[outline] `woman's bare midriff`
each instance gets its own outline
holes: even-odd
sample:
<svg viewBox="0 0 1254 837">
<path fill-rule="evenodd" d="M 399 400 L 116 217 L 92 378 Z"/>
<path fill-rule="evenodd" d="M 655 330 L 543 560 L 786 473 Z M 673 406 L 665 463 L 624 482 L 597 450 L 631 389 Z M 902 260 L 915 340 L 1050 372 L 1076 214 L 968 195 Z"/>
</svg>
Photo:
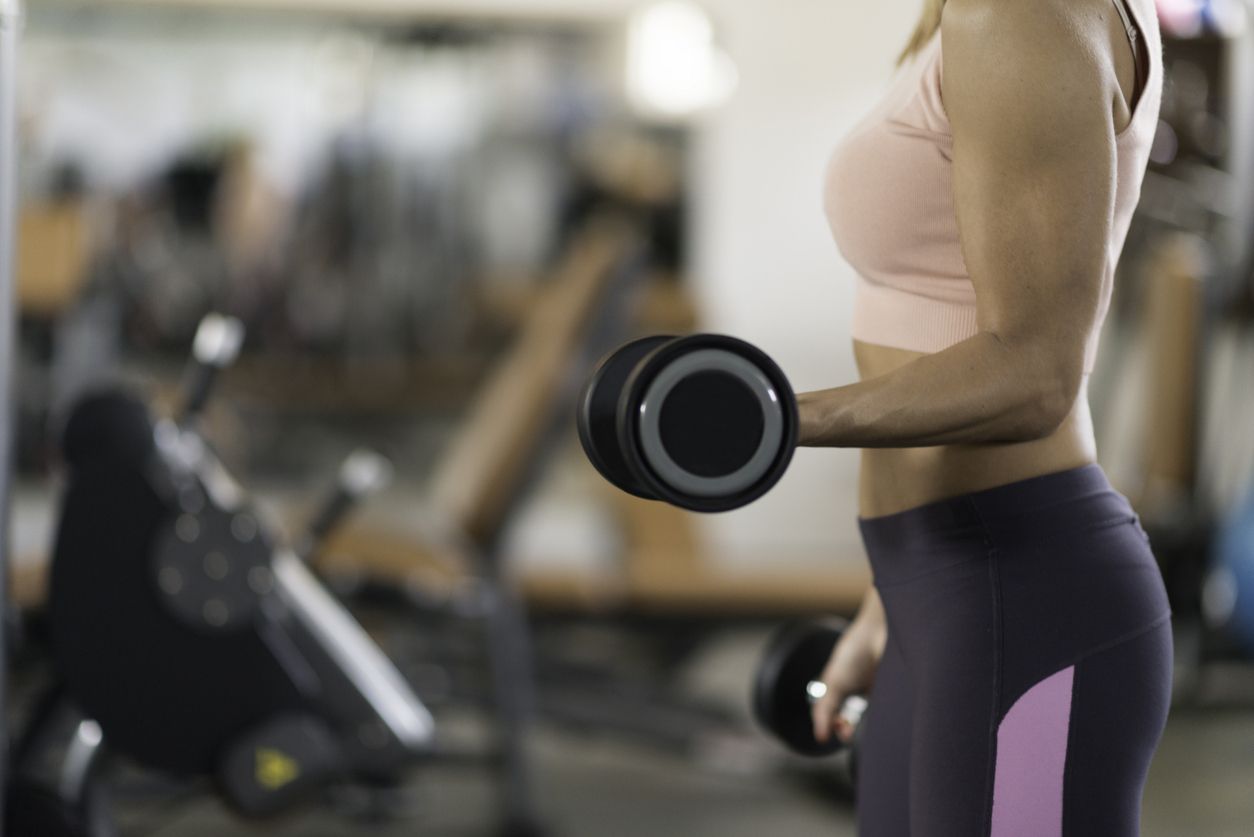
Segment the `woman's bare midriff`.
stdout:
<svg viewBox="0 0 1254 837">
<path fill-rule="evenodd" d="M 860 516 L 868 518 L 896 513 L 935 501 L 1089 464 L 1095 461 L 1096 449 L 1086 390 L 1084 386 L 1070 415 L 1051 436 L 1029 442 L 1005 444 L 958 445 L 919 448 L 865 449 L 862 453 L 860 477 Z M 918 353 L 854 341 L 854 352 L 860 375 L 866 379 L 886 374 L 920 357 Z"/>
</svg>

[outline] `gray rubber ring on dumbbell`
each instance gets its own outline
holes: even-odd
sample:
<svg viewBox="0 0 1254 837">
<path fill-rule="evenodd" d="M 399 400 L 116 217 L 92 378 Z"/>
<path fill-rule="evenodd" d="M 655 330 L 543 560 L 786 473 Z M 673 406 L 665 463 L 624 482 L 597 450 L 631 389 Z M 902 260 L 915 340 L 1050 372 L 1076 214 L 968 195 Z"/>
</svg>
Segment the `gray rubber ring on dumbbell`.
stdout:
<svg viewBox="0 0 1254 837">
<path fill-rule="evenodd" d="M 642 456 L 659 478 L 677 490 L 696 496 L 707 497 L 727 496 L 750 488 L 768 472 L 775 461 L 784 437 L 783 414 L 774 384 L 762 370 L 741 355 L 718 349 L 702 349 L 680 357 L 659 372 L 641 400 L 639 430 Z M 729 374 L 746 386 L 760 402 L 764 419 L 762 435 L 757 449 L 745 465 L 731 473 L 717 477 L 702 477 L 679 466 L 666 450 L 661 437 L 660 424 L 661 407 L 672 389 L 689 374 L 712 371 Z"/>
</svg>

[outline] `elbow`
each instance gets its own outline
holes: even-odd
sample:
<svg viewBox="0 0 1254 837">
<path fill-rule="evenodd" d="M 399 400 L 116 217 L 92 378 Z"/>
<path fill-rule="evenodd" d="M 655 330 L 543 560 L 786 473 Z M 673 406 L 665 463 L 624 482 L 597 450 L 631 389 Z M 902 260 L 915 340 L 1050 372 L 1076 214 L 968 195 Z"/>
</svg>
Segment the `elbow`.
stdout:
<svg viewBox="0 0 1254 837">
<path fill-rule="evenodd" d="M 1045 372 L 1038 372 L 1025 380 L 1031 381 L 1022 406 L 1020 430 L 1018 441 L 1028 442 L 1047 438 L 1055 433 L 1072 413 L 1079 394 L 1082 376 L 1078 369 L 1063 368 Z"/>
<path fill-rule="evenodd" d="M 1055 434 L 1073 411 L 1083 383 L 1083 357 L 1079 352 L 1060 351 L 1057 342 L 1034 339 L 1008 339 L 1004 336 L 994 334 L 1007 362 L 1005 379 L 1016 394 L 1008 399 L 1013 405 L 1004 442 L 1029 442 L 1043 439 Z"/>
</svg>

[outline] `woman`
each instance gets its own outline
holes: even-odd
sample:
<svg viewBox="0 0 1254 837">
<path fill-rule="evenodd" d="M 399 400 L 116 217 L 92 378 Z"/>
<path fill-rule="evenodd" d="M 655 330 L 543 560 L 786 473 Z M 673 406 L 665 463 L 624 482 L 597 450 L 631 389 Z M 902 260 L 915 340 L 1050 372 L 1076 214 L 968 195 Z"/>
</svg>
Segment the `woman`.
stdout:
<svg viewBox="0 0 1254 837">
<path fill-rule="evenodd" d="M 1135 514 L 1095 464 L 1094 435 L 1085 393 L 1118 259 L 1139 192 L 1158 115 L 1162 81 L 1161 46 L 1152 0 L 930 0 L 887 97 L 838 147 L 828 173 L 826 209 L 837 243 L 860 277 L 852 331 L 862 383 L 799 396 L 803 445 L 863 447 L 859 519 L 876 582 L 823 674 L 828 695 L 813 708 L 816 736 L 850 735 L 836 711 L 849 694 L 871 692 L 860 748 L 859 817 L 861 837 L 1124 837 L 1137 834 L 1142 787 L 1168 711 L 1171 663 L 1170 613 L 1161 577 Z"/>
</svg>

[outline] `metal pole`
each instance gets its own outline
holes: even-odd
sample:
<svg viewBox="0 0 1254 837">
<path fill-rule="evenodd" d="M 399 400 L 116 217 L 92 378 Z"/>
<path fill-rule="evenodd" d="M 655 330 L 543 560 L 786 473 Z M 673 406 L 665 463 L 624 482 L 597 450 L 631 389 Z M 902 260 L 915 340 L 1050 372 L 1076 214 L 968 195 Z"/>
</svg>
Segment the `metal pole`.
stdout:
<svg viewBox="0 0 1254 837">
<path fill-rule="evenodd" d="M 13 475 L 14 404 L 13 357 L 15 350 L 16 303 L 13 278 L 16 238 L 16 163 L 18 138 L 16 129 L 17 53 L 22 17 L 22 0 L 0 0 L 0 404 L 4 405 L 0 419 L 0 605 L 8 607 L 8 582 L 10 567 L 10 494 Z M 7 787 L 7 726 L 4 735 L 0 735 L 0 837 L 5 833 L 4 791 Z M 7 719 L 8 675 L 7 644 L 0 635 L 0 719 Z M 5 617 L 0 625 L 8 624 Z"/>
</svg>

